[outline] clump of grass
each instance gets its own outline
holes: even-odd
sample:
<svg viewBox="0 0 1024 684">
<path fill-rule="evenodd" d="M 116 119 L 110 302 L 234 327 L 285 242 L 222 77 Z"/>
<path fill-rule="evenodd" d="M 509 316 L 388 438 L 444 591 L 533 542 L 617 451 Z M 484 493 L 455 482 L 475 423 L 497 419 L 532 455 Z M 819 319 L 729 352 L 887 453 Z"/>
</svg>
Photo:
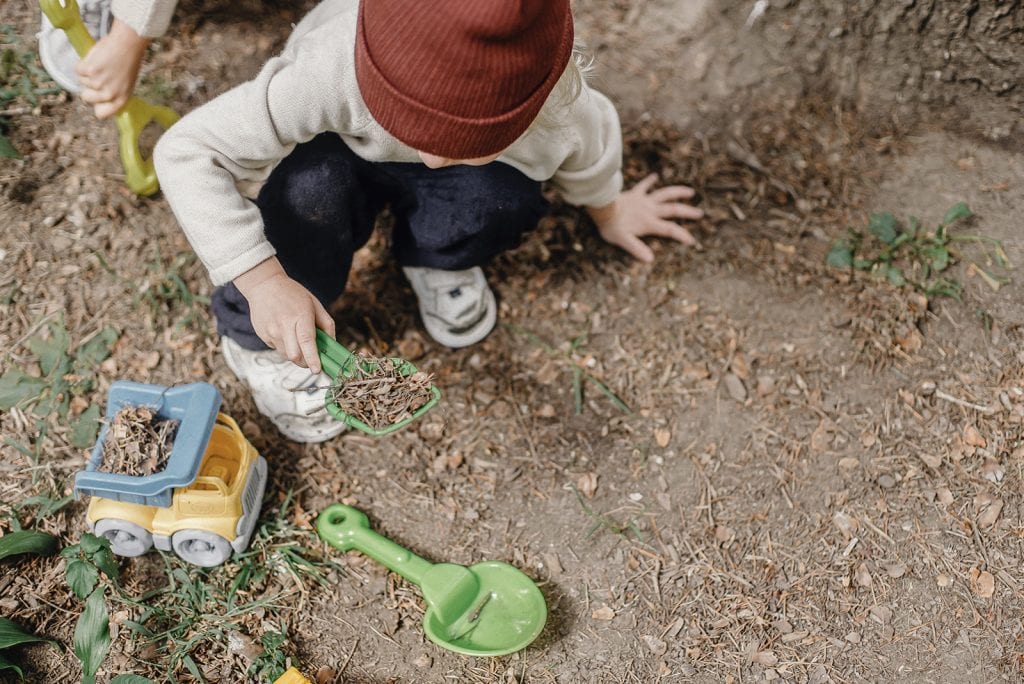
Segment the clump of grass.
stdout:
<svg viewBox="0 0 1024 684">
<path fill-rule="evenodd" d="M 916 217 L 911 217 L 908 225 L 901 224 L 892 213 L 879 213 L 871 215 L 866 232 L 851 229 L 847 238 L 834 243 L 826 258 L 827 264 L 839 268 L 866 271 L 885 279 L 896 287 L 910 286 L 928 297 L 944 296 L 960 300 L 964 285 L 957 279 L 946 275 L 949 269 L 962 258 L 957 245 L 963 243 L 979 243 L 989 246 L 993 260 L 1001 268 L 1011 268 L 1001 241 L 986 236 L 952 233 L 950 228 L 974 215 L 966 203 L 960 202 L 951 207 L 934 231 L 923 229 Z M 970 265 L 993 290 L 1007 282 L 972 261 Z"/>
</svg>

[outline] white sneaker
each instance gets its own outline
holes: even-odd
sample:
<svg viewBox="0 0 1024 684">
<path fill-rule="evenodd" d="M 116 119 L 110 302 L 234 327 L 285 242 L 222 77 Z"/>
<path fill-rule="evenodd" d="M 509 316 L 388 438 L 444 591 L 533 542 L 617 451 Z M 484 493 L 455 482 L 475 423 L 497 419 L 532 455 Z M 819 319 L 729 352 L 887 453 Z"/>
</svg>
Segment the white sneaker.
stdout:
<svg viewBox="0 0 1024 684">
<path fill-rule="evenodd" d="M 77 53 L 68 40 L 65 32 L 54 27 L 47 17 L 43 13 L 41 31 L 37 34 L 40 59 L 46 71 L 60 87 L 72 93 L 79 93 L 81 88 L 75 68 L 80 59 Z M 87 30 L 97 40 L 107 35 L 113 20 L 113 16 L 110 10 L 111 0 L 78 0 L 79 8 Z"/>
<path fill-rule="evenodd" d="M 482 340 L 493 330 L 497 319 L 497 308 L 495 298 L 480 267 L 459 271 L 447 271 L 421 267 L 403 267 L 403 271 L 410 282 L 419 300 L 419 307 L 424 326 L 434 340 L 443 345 L 452 348 L 466 347 Z"/>
<path fill-rule="evenodd" d="M 246 350 L 231 338 L 223 337 L 221 346 L 226 363 L 239 379 L 249 386 L 258 410 L 271 420 L 281 433 L 293 441 L 307 443 L 323 442 L 336 436 L 347 429 L 347 425 L 334 419 L 325 409 L 326 390 L 333 382 L 325 373 L 316 374 L 285 359 L 274 350 L 256 351 Z"/>
</svg>

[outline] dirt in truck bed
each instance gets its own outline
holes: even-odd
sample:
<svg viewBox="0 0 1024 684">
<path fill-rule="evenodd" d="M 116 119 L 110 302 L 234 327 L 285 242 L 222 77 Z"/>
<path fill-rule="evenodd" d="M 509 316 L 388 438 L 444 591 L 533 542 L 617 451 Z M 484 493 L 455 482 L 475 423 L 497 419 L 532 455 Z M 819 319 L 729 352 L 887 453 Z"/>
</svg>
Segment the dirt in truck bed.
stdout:
<svg viewBox="0 0 1024 684">
<path fill-rule="evenodd" d="M 98 471 L 135 476 L 147 476 L 163 470 L 171 453 L 180 421 L 160 417 L 151 408 L 140 406 L 124 406 L 112 418 L 103 446 L 103 456 Z"/>
</svg>

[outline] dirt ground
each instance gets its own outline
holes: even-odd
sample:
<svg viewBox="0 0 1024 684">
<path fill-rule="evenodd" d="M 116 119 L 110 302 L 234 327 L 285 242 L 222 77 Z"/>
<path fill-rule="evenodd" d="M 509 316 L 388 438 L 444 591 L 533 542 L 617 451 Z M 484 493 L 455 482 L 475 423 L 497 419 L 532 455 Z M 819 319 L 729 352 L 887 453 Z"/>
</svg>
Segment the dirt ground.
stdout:
<svg viewBox="0 0 1024 684">
<path fill-rule="evenodd" d="M 523 245 L 486 269 L 501 303 L 500 328 L 475 348 L 452 352 L 433 343 L 419 325 L 413 294 L 388 256 L 384 234 L 359 254 L 349 290 L 334 307 L 340 340 L 377 354 L 399 353 L 436 376 L 443 403 L 415 427 L 378 440 L 350 433 L 322 445 L 289 444 L 262 418 L 224 363 L 204 300 L 211 288 L 162 199 L 136 199 L 121 185 L 113 126 L 96 122 L 81 103 L 46 94 L 35 112 L 7 114 L 8 133 L 24 160 L 0 160 L 0 371 L 42 372 L 29 342 L 62 320 L 74 347 L 113 325 L 119 339 L 75 412 L 100 404 L 111 381 L 212 382 L 272 470 L 263 517 L 284 519 L 323 572 L 323 584 L 290 573 L 270 543 L 261 554 L 267 575 L 249 593 L 276 604 L 245 617 L 242 638 L 258 642 L 269 632 L 286 634 L 282 653 L 320 682 L 877 682 L 1024 681 L 1024 499 L 1024 350 L 1024 316 L 1018 272 L 993 262 L 984 244 L 966 244 L 950 274 L 964 285 L 961 300 L 923 296 L 870 275 L 826 266 L 831 244 L 884 210 L 933 228 L 955 202 L 965 201 L 976 215 L 958 231 L 1001 240 L 1011 265 L 1023 264 L 1024 159 L 1019 152 L 1020 92 L 997 85 L 1008 58 L 996 54 L 984 79 L 955 63 L 965 85 L 916 86 L 913 60 L 886 69 L 896 38 L 857 44 L 833 3 L 773 2 L 761 17 L 758 2 L 578 1 L 577 30 L 597 60 L 592 82 L 619 102 L 627 138 L 626 172 L 632 182 L 651 172 L 696 188 L 709 217 L 694 227 L 700 249 L 657 243 L 654 265 L 637 264 L 603 243 L 572 208 L 557 206 Z M 514 656 L 477 660 L 442 651 L 425 639 L 419 625 L 424 608 L 414 588 L 360 556 L 326 551 L 308 531 L 317 511 L 337 500 L 361 507 L 377 529 L 433 561 L 508 560 L 537 580 L 548 602 L 549 622 L 537 642 Z M 144 68 L 142 91 L 186 111 L 254 73 L 302 12 L 290 3 L 183 2 L 173 28 Z M 73 542 L 83 528 L 84 501 L 44 517 L 18 504 L 31 496 L 68 494 L 86 451 L 71 446 L 67 422 L 15 408 L 0 414 L 0 530 L 13 519 Z M 63 584 L 61 559 L 0 560 L 0 613 L 68 646 L 81 605 Z M 187 683 L 196 675 L 121 627 L 99 677 L 128 672 Z M 205 682 L 246 682 L 245 650 L 215 641 L 196 648 L 193 659 Z M 28 682 L 76 681 L 78 666 L 69 648 L 21 648 Z M 126 588 L 140 592 L 163 582 L 164 562 L 155 554 L 121 563 Z M 20 3 L 4 3 L 0 21 L 31 46 L 36 14 Z M 1019 45 L 1020 3 L 1005 3 L 1008 15 L 976 9 Z M 231 581 L 240 568 L 233 560 L 221 569 L 189 572 L 212 586 Z M 960 25 L 949 6 L 929 26 Z M 118 625 L 138 616 L 112 609 Z"/>
</svg>

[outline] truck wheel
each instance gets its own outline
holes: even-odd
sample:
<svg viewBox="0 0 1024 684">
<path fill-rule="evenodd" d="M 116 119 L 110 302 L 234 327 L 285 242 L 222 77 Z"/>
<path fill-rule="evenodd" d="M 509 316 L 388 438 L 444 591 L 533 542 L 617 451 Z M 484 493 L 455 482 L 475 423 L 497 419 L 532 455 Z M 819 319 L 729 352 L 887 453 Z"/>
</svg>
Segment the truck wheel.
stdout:
<svg viewBox="0 0 1024 684">
<path fill-rule="evenodd" d="M 149 551 L 153 545 L 153 540 L 150 532 L 138 525 L 125 520 L 117 519 L 101 519 L 95 523 L 94 533 L 109 540 L 111 545 L 111 551 L 116 555 L 128 557 L 134 557 L 142 555 Z"/>
<path fill-rule="evenodd" d="M 184 530 L 173 534 L 172 539 L 172 546 L 175 553 L 186 562 L 202 567 L 213 567 L 221 564 L 231 556 L 232 548 L 229 542 L 220 535 L 202 530 Z"/>
</svg>

